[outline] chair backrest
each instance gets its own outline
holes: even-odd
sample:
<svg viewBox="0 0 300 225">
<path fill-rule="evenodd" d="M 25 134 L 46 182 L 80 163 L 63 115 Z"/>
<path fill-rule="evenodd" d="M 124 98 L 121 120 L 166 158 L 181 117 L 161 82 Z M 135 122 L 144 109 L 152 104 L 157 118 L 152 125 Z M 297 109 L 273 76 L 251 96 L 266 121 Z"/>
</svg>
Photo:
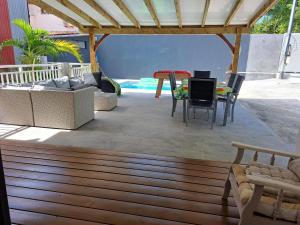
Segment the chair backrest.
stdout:
<svg viewBox="0 0 300 225">
<path fill-rule="evenodd" d="M 171 90 L 172 98 L 175 99 L 175 95 L 174 90 L 175 90 L 177 86 L 176 82 L 176 78 L 175 73 L 171 72 L 169 75 L 170 85 Z"/>
<path fill-rule="evenodd" d="M 174 91 L 175 90 L 177 86 L 176 82 L 176 78 L 175 73 L 170 73 L 169 76 L 170 83 L 171 91 Z"/>
<path fill-rule="evenodd" d="M 202 79 L 209 78 L 210 78 L 210 76 L 211 72 L 209 71 L 194 71 L 193 77 L 196 78 Z"/>
<path fill-rule="evenodd" d="M 211 106 L 213 103 L 215 99 L 216 91 L 216 82 L 217 84 L 216 78 L 201 79 L 195 78 L 190 78 L 189 81 L 189 100 L 190 104 L 195 105 L 201 104 L 203 103 L 207 106 Z"/>
<path fill-rule="evenodd" d="M 227 85 L 228 87 L 233 88 L 237 78 L 237 74 L 233 73 L 231 73 L 229 77 L 229 79 Z"/>
<path fill-rule="evenodd" d="M 239 94 L 242 84 L 245 79 L 245 76 L 239 75 L 237 75 L 236 80 L 233 87 L 232 92 L 234 94 Z"/>
</svg>

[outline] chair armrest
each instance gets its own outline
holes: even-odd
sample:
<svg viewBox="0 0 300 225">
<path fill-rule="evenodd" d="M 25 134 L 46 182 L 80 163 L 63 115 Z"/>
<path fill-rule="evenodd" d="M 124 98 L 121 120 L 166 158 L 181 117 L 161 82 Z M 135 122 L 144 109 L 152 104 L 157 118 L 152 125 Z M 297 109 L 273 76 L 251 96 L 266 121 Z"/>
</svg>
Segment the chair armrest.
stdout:
<svg viewBox="0 0 300 225">
<path fill-rule="evenodd" d="M 240 163 L 241 160 L 243 156 L 244 151 L 247 150 L 264 153 L 286 157 L 291 158 L 300 158 L 300 155 L 296 153 L 291 153 L 275 150 L 273 149 L 256 146 L 245 144 L 237 142 L 232 142 L 232 146 L 237 147 L 238 151 L 236 158 L 234 162 L 235 163 Z"/>
<path fill-rule="evenodd" d="M 246 175 L 247 178 L 250 183 L 261 186 L 266 186 L 274 188 L 280 190 L 292 192 L 300 196 L 300 187 L 292 184 L 287 183 L 272 179 L 268 178 L 251 175 Z"/>
</svg>

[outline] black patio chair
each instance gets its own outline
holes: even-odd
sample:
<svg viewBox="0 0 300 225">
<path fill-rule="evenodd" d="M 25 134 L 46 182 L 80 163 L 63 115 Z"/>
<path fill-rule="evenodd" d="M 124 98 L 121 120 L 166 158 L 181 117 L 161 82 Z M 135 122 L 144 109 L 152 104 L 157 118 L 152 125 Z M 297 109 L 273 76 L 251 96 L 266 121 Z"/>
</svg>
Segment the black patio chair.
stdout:
<svg viewBox="0 0 300 225">
<path fill-rule="evenodd" d="M 192 108 L 194 109 L 199 108 L 203 109 L 212 110 L 213 114 L 213 116 L 211 122 L 211 128 L 213 128 L 213 123 L 215 122 L 216 116 L 217 107 L 216 94 L 216 82 L 217 84 L 216 78 L 201 79 L 195 78 L 190 78 L 189 81 L 188 92 L 188 96 L 187 115 L 188 121 L 190 117 L 190 109 Z"/>
<path fill-rule="evenodd" d="M 209 71 L 194 71 L 193 77 L 196 78 L 202 79 L 209 78 L 210 78 L 210 76 L 211 72 Z"/>
<path fill-rule="evenodd" d="M 169 75 L 170 85 L 172 97 L 172 108 L 171 115 L 173 118 L 174 114 L 175 110 L 176 112 L 177 100 L 181 100 L 182 99 L 177 99 L 176 96 L 175 91 L 177 87 L 176 81 L 176 77 L 174 73 L 170 73 Z"/>
<path fill-rule="evenodd" d="M 175 73 L 170 73 L 169 76 L 171 89 L 172 97 L 172 109 L 171 116 L 173 117 L 176 110 L 177 102 L 178 100 L 182 100 L 183 108 L 183 122 L 186 122 L 186 99 L 185 97 L 181 98 L 177 97 L 175 92 L 177 88 L 176 79 Z"/>
<path fill-rule="evenodd" d="M 229 116 L 231 113 L 231 122 L 234 122 L 234 111 L 236 102 L 241 88 L 244 80 L 245 80 L 245 76 L 240 75 L 236 75 L 234 84 L 232 88 L 232 92 L 230 96 L 229 94 L 230 101 L 229 102 L 231 106 L 231 110 L 229 112 Z M 228 95 L 226 96 L 218 96 L 217 100 L 226 104 Z"/>
<path fill-rule="evenodd" d="M 233 88 L 234 85 L 236 81 L 238 75 L 235 73 L 231 73 L 230 72 L 229 77 L 227 84 L 228 87 Z"/>
</svg>

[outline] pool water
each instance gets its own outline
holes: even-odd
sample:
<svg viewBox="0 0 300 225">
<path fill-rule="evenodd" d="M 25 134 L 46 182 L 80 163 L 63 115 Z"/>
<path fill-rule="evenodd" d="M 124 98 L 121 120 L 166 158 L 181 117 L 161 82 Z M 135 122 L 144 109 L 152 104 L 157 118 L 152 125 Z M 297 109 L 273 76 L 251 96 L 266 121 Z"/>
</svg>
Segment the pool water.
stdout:
<svg viewBox="0 0 300 225">
<path fill-rule="evenodd" d="M 132 81 L 128 81 L 120 82 L 121 89 L 122 88 L 131 89 L 148 90 L 153 90 L 155 91 L 157 87 L 158 79 L 150 78 L 141 78 L 140 80 Z M 164 84 L 162 90 L 168 91 L 169 89 L 170 91 L 170 83 L 168 82 L 164 82 Z"/>
</svg>

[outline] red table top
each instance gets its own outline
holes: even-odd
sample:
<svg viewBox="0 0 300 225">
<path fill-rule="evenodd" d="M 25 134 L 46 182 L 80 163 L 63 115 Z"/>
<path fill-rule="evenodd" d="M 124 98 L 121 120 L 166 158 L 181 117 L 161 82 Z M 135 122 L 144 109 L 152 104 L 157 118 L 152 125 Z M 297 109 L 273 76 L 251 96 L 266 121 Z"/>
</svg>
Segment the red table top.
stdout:
<svg viewBox="0 0 300 225">
<path fill-rule="evenodd" d="M 174 75 L 186 75 L 187 77 L 191 77 L 191 73 L 189 71 L 181 70 L 177 70 L 173 71 L 169 70 L 164 70 L 162 71 L 158 71 L 153 74 L 154 79 L 155 78 L 159 78 L 160 75 L 164 75 L 169 74 L 173 72 L 176 74 Z"/>
</svg>

